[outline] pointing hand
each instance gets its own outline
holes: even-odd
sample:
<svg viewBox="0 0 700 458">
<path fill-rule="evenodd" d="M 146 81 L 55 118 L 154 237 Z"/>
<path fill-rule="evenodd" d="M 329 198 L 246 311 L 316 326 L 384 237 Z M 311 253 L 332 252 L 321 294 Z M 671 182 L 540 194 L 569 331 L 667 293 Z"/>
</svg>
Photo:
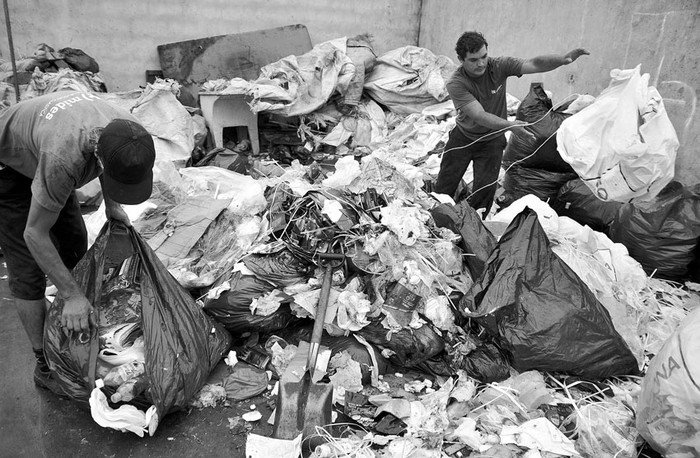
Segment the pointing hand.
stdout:
<svg viewBox="0 0 700 458">
<path fill-rule="evenodd" d="M 577 48 L 564 55 L 566 64 L 572 63 L 572 62 L 576 60 L 583 55 L 590 55 L 590 54 L 586 49 L 582 48 Z"/>
</svg>

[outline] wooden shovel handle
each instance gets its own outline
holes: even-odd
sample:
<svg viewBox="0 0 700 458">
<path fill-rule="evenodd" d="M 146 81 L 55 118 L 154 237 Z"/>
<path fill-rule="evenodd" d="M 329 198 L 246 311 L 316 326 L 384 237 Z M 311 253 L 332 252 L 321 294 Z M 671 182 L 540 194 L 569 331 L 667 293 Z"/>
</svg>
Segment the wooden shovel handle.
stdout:
<svg viewBox="0 0 700 458">
<path fill-rule="evenodd" d="M 329 299 L 331 284 L 333 268 L 329 263 L 325 267 L 320 294 L 315 316 L 315 320 L 311 338 L 307 363 L 307 369 L 313 373 L 315 366 L 322 335 L 326 312 Z"/>
</svg>

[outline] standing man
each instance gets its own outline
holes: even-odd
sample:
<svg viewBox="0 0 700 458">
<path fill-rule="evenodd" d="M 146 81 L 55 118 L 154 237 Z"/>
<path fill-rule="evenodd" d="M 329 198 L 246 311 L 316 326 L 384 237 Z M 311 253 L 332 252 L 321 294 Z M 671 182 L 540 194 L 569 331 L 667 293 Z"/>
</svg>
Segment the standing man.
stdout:
<svg viewBox="0 0 700 458">
<path fill-rule="evenodd" d="M 509 130 L 525 136 L 534 136 L 524 128 L 525 121 L 507 121 L 506 90 L 506 79 L 510 76 L 546 72 L 570 63 L 589 52 L 581 48 L 575 49 L 564 55 L 546 55 L 525 60 L 511 57 L 488 57 L 488 45 L 481 32 L 467 31 L 458 39 L 455 50 L 461 64 L 445 86 L 458 112 L 456 126 L 451 132 L 446 145 L 434 191 L 454 197 L 458 185 L 470 162 L 474 162 L 473 191 L 467 202 L 476 210 L 483 209 L 482 219 L 489 213 L 494 198 L 503 152 L 506 145 L 505 131 Z"/>
<path fill-rule="evenodd" d="M 37 386 L 49 389 L 54 382 L 43 354 L 43 330 L 46 311 L 45 289 L 47 274 L 65 300 L 60 324 L 66 332 L 87 331 L 94 322 L 93 307 L 69 272 L 87 251 L 87 233 L 74 190 L 99 176 L 106 208 L 106 215 L 130 225 L 130 221 L 120 204 L 136 204 L 145 201 L 151 194 L 155 151 L 152 137 L 129 112 L 108 103 L 95 94 L 69 91 L 51 93 L 19 103 L 0 113 L 0 245 L 8 267 L 10 289 L 19 316 L 37 358 L 34 380 Z"/>
</svg>

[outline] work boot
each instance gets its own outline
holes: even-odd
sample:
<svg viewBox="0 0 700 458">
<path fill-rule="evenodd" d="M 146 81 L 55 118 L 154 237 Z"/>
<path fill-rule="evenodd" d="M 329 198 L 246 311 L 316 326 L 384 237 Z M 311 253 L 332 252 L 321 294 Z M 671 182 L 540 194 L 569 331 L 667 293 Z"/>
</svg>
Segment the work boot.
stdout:
<svg viewBox="0 0 700 458">
<path fill-rule="evenodd" d="M 51 391 L 57 394 L 62 394 L 63 392 L 55 377 L 49 367 L 42 350 L 34 350 L 35 355 L 37 362 L 34 373 L 34 382 L 37 387 Z"/>
</svg>

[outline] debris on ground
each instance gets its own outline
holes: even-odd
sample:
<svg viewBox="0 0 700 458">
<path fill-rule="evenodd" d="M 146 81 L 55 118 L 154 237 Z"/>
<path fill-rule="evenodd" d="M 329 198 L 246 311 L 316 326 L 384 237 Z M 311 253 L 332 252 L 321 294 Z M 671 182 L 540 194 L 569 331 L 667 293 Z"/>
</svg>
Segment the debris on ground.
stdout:
<svg viewBox="0 0 700 458">
<path fill-rule="evenodd" d="M 253 398 L 280 406 L 279 382 L 286 373 L 304 374 L 325 268 L 319 254 L 335 256 L 320 347 L 321 382 L 332 387 L 333 424 L 311 425 L 315 433 L 286 440 L 249 433 L 263 415 L 256 407 L 228 420 L 234 434 L 247 434 L 246 456 L 298 457 L 312 439 L 321 445 L 308 452 L 315 457 L 632 457 L 646 443 L 671 457 L 698 454 L 700 394 L 693 384 L 692 350 L 699 343 L 695 329 L 699 309 L 698 189 L 671 181 L 675 137 L 653 90 L 643 104 L 655 107 L 643 117 L 642 131 L 658 128 L 652 143 L 637 144 L 637 128 L 624 132 L 637 149 L 662 145 L 669 154 L 654 156 L 653 174 L 639 191 L 621 190 L 601 196 L 601 186 L 615 178 L 620 165 L 599 183 L 586 179 L 610 158 L 599 156 L 587 168 L 580 149 L 581 126 L 603 123 L 599 109 L 619 94 L 613 85 L 598 97 L 574 95 L 556 105 L 540 83 L 521 101 L 508 93 L 508 114 L 531 122 L 545 116 L 535 143 L 510 135 L 496 208 L 483 219 L 464 201 L 430 192 L 456 113 L 443 86 L 455 63 L 424 48 L 406 46 L 376 57 L 369 35 L 321 42 L 308 53 L 268 64 L 256 80 L 214 80 L 201 85 L 207 93 L 245 95 L 260 124 L 260 152 L 254 152 L 246 135 L 229 136 L 222 146 L 210 144 L 203 115 L 180 104 L 176 81 L 159 79 L 134 92 L 104 94 L 107 99 L 131 109 L 157 140 L 153 193 L 147 204 L 130 209 L 138 253 L 113 260 L 108 241 L 103 210 L 86 217 L 95 265 L 106 265 L 103 278 L 88 277 L 87 262 L 75 268 L 86 287 L 101 284 L 101 296 L 94 298 L 100 319 L 97 379 L 116 366 L 136 361 L 144 365 L 149 387 L 119 407 L 107 400 L 117 387 L 88 392 L 66 367 L 88 363 L 82 352 L 68 357 L 60 351 L 67 342 L 56 325 L 56 301 L 48 314 L 48 358 L 62 375 L 65 394 L 93 405 L 93 416 L 100 425 L 137 434 L 153 434 L 161 417 L 174 407 L 217 408 Z M 82 68 L 88 79 L 63 66 L 49 76 L 37 57 L 23 68 L 34 71 L 22 93 L 25 98 L 67 87 L 97 91 L 98 76 Z M 70 62 L 81 50 L 43 48 L 47 63 Z M 613 79 L 641 85 L 638 68 L 611 72 Z M 203 381 L 224 357 L 227 374 L 210 384 Z M 643 154 L 620 158 L 622 164 L 648 161 Z M 472 179 L 467 171 L 460 196 L 468 194 Z M 165 318 L 154 325 L 154 306 Z"/>
</svg>

